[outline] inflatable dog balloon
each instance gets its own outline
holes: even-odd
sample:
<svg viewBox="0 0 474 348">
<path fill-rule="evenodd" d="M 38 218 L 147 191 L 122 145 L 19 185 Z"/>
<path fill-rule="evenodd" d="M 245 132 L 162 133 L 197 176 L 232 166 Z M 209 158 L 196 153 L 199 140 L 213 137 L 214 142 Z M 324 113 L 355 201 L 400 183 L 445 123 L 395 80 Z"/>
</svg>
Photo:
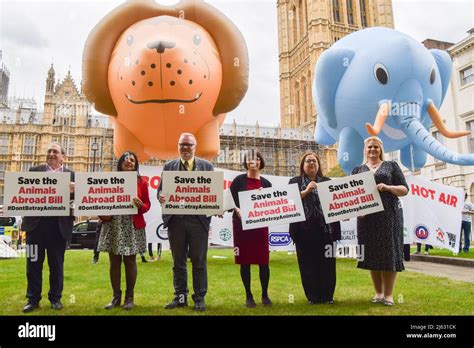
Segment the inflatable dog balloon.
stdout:
<svg viewBox="0 0 474 348">
<path fill-rule="evenodd" d="M 321 55 L 316 65 L 313 94 L 318 113 L 315 135 L 316 143 L 330 145 L 339 140 L 338 161 L 345 172 L 350 173 L 354 167 L 361 164 L 363 160 L 363 140 L 372 135 L 378 135 L 383 142 L 385 151 L 389 152 L 400 149 L 400 161 L 408 168 L 420 168 L 425 164 L 428 153 L 441 161 L 461 165 L 474 165 L 474 154 L 458 154 L 448 149 L 436 140 L 428 130 L 432 121 L 441 134 L 449 138 L 460 137 L 471 133 L 464 131 L 451 131 L 446 128 L 438 111 L 446 93 L 451 76 L 451 60 L 446 52 L 434 49 L 429 50 L 410 37 L 393 29 L 374 27 L 355 32 L 338 41 Z"/>
<path fill-rule="evenodd" d="M 224 120 L 226 113 L 236 108 L 245 95 L 248 85 L 248 52 L 243 36 L 232 22 L 215 8 L 200 1 L 183 1 L 172 7 L 158 5 L 153 1 L 129 1 L 115 9 L 100 21 L 89 34 L 83 53 L 83 91 L 98 111 L 111 116 L 114 124 L 114 151 L 117 156 L 127 150 L 135 151 L 141 162 L 153 157 L 163 160 L 176 157 L 179 135 L 184 132 L 194 133 L 198 144 L 195 155 L 209 159 L 215 158 L 219 151 L 219 129 Z"/>
</svg>

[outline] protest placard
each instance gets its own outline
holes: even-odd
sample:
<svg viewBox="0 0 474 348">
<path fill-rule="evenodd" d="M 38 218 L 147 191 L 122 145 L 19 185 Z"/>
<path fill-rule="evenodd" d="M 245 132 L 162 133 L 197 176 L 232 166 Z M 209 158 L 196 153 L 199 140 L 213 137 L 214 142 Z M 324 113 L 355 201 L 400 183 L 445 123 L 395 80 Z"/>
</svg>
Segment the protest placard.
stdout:
<svg viewBox="0 0 474 348">
<path fill-rule="evenodd" d="M 301 200 L 300 192 L 297 184 L 292 184 L 284 187 L 272 187 L 259 190 L 243 191 L 239 193 L 239 197 L 243 230 L 286 224 L 305 220 L 304 209 Z"/>
<path fill-rule="evenodd" d="M 409 187 L 409 191 L 407 195 L 401 198 L 403 202 L 404 216 L 404 225 L 405 231 L 410 237 L 411 241 L 445 248 L 457 253 L 459 249 L 461 230 L 462 212 L 464 200 L 464 194 L 463 189 L 432 182 L 425 178 L 421 177 L 408 176 L 406 179 Z"/>
<path fill-rule="evenodd" d="M 361 216 L 385 210 L 384 209 L 379 192 L 376 187 L 375 179 L 372 172 L 366 172 L 338 179 L 318 183 L 317 186 L 319 196 L 326 223 L 329 223 L 346 219 L 357 216 Z"/>
<path fill-rule="evenodd" d="M 223 214 L 223 172 L 207 171 L 164 171 L 162 175 L 163 187 L 162 193 L 165 197 L 165 202 L 162 207 L 163 214 L 182 215 L 219 215 Z"/>
<path fill-rule="evenodd" d="M 96 173 L 76 173 L 75 180 L 75 216 L 108 215 L 130 215 L 137 214 L 137 208 L 133 203 L 133 198 L 137 198 L 137 174 L 134 170 L 133 172 L 118 172 Z"/>
<path fill-rule="evenodd" d="M 5 172 L 4 215 L 7 216 L 15 216 L 19 215 L 26 216 L 70 216 L 70 172 Z"/>
</svg>

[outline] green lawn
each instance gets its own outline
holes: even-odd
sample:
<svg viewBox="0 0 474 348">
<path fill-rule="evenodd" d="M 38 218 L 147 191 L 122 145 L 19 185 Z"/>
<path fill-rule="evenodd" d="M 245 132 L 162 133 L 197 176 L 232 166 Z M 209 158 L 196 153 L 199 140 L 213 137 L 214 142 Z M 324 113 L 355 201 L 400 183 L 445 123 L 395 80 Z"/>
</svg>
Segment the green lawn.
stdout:
<svg viewBox="0 0 474 348">
<path fill-rule="evenodd" d="M 429 255 L 436 256 L 442 256 L 456 258 L 465 258 L 474 259 L 474 249 L 471 249 L 469 253 L 465 253 L 464 251 L 460 251 L 462 252 L 454 256 L 453 252 L 447 249 L 443 249 L 435 247 L 434 248 L 429 250 Z M 413 254 L 416 250 L 416 246 L 415 246 L 411 248 L 411 254 Z M 425 250 L 423 244 L 421 250 L 420 254 L 423 255 Z"/>
<path fill-rule="evenodd" d="M 271 252 L 271 273 L 269 294 L 274 303 L 272 308 L 264 308 L 261 304 L 254 309 L 244 308 L 244 290 L 240 280 L 239 267 L 233 263 L 232 250 L 218 250 L 214 249 L 209 251 L 208 265 L 209 283 L 209 291 L 206 299 L 208 310 L 205 314 L 194 312 L 191 307 L 169 311 L 162 308 L 173 298 L 171 254 L 165 251 L 161 261 L 153 263 L 138 263 L 139 271 L 135 298 L 136 308 L 126 312 L 120 308 L 108 311 L 101 308 L 111 300 L 111 291 L 108 278 L 108 256 L 102 253 L 98 265 L 91 264 L 92 251 L 67 251 L 65 265 L 65 278 L 63 300 L 65 308 L 59 312 L 51 310 L 47 299 L 48 283 L 48 267 L 45 261 L 44 281 L 42 307 L 32 315 L 234 315 L 474 315 L 474 284 L 455 281 L 405 271 L 400 274 L 396 286 L 395 299 L 399 302 L 394 308 L 369 303 L 373 292 L 368 271 L 356 269 L 356 261 L 347 259 L 337 261 L 337 287 L 334 305 L 308 305 L 302 289 L 297 263 L 296 255 L 289 255 L 285 252 Z M 25 258 L 10 260 L 0 260 L 0 315 L 23 315 L 21 309 L 25 303 L 26 276 Z M 253 294 L 257 301 L 260 296 L 257 267 L 252 267 Z M 223 256 L 226 258 L 213 258 L 213 256 Z M 125 280 L 123 275 L 122 284 Z"/>
</svg>

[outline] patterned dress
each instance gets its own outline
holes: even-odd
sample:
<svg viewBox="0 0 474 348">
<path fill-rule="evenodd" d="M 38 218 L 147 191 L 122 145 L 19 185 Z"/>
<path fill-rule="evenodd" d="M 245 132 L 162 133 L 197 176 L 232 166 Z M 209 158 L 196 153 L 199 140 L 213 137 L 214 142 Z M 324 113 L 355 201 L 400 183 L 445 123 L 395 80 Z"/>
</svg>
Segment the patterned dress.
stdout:
<svg viewBox="0 0 474 348">
<path fill-rule="evenodd" d="M 384 207 L 384 211 L 366 215 L 357 219 L 357 225 L 358 243 L 363 250 L 361 249 L 363 260 L 359 261 L 356 267 L 376 271 L 395 271 L 399 272 L 404 270 L 403 259 L 403 213 L 400 201 L 397 196 L 389 192 L 380 192 L 381 199 Z M 376 184 L 383 183 L 387 185 L 402 185 L 408 188 L 404 175 L 397 163 L 392 161 L 384 161 L 374 174 Z M 365 164 L 354 169 L 352 174 L 356 174 L 366 172 L 370 170 Z"/>
<path fill-rule="evenodd" d="M 106 223 L 103 223 L 98 245 L 98 250 L 118 255 L 126 256 L 135 255 L 146 251 L 146 236 L 145 229 L 135 229 L 133 224 L 132 215 L 118 215 L 113 217 L 111 221 Z"/>
</svg>

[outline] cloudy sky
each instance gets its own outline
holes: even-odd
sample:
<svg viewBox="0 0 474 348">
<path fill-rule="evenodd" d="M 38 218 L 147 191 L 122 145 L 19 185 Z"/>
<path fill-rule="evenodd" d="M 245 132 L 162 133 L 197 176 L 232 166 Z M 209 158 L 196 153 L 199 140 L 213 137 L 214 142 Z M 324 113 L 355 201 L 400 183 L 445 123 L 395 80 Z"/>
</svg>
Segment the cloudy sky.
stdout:
<svg viewBox="0 0 474 348">
<path fill-rule="evenodd" d="M 10 71 L 10 80 L 9 96 L 34 97 L 41 108 L 44 100 L 45 82 L 48 69 L 53 61 L 57 77 L 64 78 L 69 68 L 78 86 L 81 79 L 81 60 L 83 46 L 89 32 L 103 16 L 124 1 L 72 1 L 14 1 L 0 0 L 0 48 L 3 52 L 2 59 Z M 247 123 L 254 124 L 257 119 L 260 124 L 275 125 L 279 122 L 279 78 L 276 0 L 217 0 L 209 2 L 228 16 L 241 30 L 247 42 L 250 56 L 250 84 L 246 97 L 239 107 L 228 115 L 227 122 L 234 119 L 239 123 Z M 420 41 L 429 38 L 456 43 L 464 38 L 468 29 L 474 27 L 474 6 L 472 0 L 393 0 L 395 28 L 408 34 Z M 161 4 L 172 5 L 178 1 L 160 0 Z"/>
</svg>

